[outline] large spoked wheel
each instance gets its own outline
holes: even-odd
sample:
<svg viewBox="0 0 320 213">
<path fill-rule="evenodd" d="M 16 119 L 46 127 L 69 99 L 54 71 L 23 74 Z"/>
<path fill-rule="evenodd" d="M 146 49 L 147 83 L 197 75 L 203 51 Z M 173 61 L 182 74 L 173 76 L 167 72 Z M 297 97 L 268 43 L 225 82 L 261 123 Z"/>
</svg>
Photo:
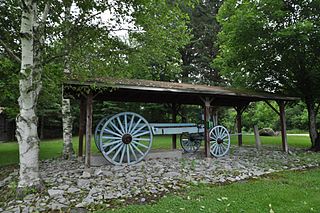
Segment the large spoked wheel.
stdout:
<svg viewBox="0 0 320 213">
<path fill-rule="evenodd" d="M 135 113 L 129 112 L 124 112 L 115 115 L 108 119 L 104 124 L 100 133 L 99 144 L 100 150 L 106 159 L 111 163 L 115 165 L 120 165 L 125 163 L 130 164 L 134 164 L 140 162 L 147 155 L 150 150 L 152 143 L 152 139 L 153 137 L 151 128 L 148 122 L 141 116 Z"/>
<path fill-rule="evenodd" d="M 105 123 L 111 116 L 107 116 L 105 117 L 99 121 L 99 122 L 95 129 L 94 139 L 96 147 L 97 147 L 99 151 L 100 149 L 100 133 L 102 128 Z"/>
<path fill-rule="evenodd" d="M 180 135 L 180 142 L 181 146 L 185 152 L 189 153 L 193 153 L 197 151 L 199 149 L 200 145 L 200 141 L 196 140 L 193 140 L 190 134 L 186 132 Z"/>
<path fill-rule="evenodd" d="M 210 140 L 210 152 L 213 156 L 217 157 L 221 157 L 228 153 L 228 152 L 230 148 L 230 136 L 227 129 L 225 127 L 221 126 L 216 126 L 212 128 L 209 134 Z"/>
</svg>

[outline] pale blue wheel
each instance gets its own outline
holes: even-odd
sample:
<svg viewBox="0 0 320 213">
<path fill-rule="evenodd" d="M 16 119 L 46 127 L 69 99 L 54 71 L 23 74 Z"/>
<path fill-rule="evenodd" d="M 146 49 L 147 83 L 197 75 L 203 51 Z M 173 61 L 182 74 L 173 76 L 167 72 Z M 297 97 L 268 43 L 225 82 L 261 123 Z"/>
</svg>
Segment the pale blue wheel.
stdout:
<svg viewBox="0 0 320 213">
<path fill-rule="evenodd" d="M 100 133 L 102 128 L 105 123 L 111 116 L 108 116 L 104 117 L 104 118 L 100 120 L 95 129 L 94 138 L 95 144 L 99 151 L 100 149 Z"/>
<path fill-rule="evenodd" d="M 213 156 L 217 157 L 221 157 L 227 154 L 230 148 L 230 135 L 228 131 L 225 127 L 221 126 L 216 126 L 212 128 L 209 134 L 210 140 L 210 152 Z"/>
<path fill-rule="evenodd" d="M 193 135 L 186 132 L 180 135 L 180 144 L 184 151 L 188 153 L 194 153 L 199 150 L 200 146 L 200 140 L 198 140 L 192 137 L 192 136 Z"/>
<path fill-rule="evenodd" d="M 101 129 L 99 140 L 99 144 L 100 150 L 106 159 L 111 163 L 115 165 L 130 164 L 134 164 L 140 162 L 149 152 L 151 148 L 153 136 L 151 128 L 147 120 L 138 114 L 131 112 L 124 112 L 115 115 L 109 118 L 104 124 Z"/>
</svg>

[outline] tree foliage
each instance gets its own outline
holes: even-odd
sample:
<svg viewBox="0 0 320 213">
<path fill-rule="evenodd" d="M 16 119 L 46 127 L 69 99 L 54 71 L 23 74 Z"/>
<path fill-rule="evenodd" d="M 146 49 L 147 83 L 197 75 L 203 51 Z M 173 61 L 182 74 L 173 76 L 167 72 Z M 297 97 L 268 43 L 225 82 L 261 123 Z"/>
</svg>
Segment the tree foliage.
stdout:
<svg viewBox="0 0 320 213">
<path fill-rule="evenodd" d="M 320 18 L 319 14 L 320 4 L 319 0 L 311 1 L 297 0 L 283 1 L 279 0 L 273 1 L 269 0 L 253 1 L 246 0 L 242 1 L 230 0 L 226 0 L 220 10 L 218 15 L 218 19 L 223 28 L 220 34 L 219 32 L 220 53 L 214 64 L 218 66 L 233 85 L 275 92 L 283 92 L 301 97 L 306 102 L 309 114 L 309 127 L 313 146 L 315 146 L 317 137 L 315 116 L 316 112 L 315 104 L 320 94 L 320 87 L 318 86 L 320 81 L 320 60 L 319 56 L 320 46 Z"/>
<path fill-rule="evenodd" d="M 195 82 L 207 84 L 212 85 L 216 85 L 222 82 L 218 72 L 217 68 L 212 66 L 212 60 L 216 57 L 218 50 L 216 43 L 217 39 L 217 35 L 220 30 L 220 27 L 216 19 L 217 12 L 223 2 L 221 0 L 205 1 L 199 1 L 192 7 L 185 5 L 181 9 L 190 15 L 190 22 L 188 23 L 188 27 L 191 33 L 191 38 L 190 42 L 181 49 L 181 53 L 183 62 L 182 67 L 183 71 L 181 77 L 183 82 Z"/>
</svg>

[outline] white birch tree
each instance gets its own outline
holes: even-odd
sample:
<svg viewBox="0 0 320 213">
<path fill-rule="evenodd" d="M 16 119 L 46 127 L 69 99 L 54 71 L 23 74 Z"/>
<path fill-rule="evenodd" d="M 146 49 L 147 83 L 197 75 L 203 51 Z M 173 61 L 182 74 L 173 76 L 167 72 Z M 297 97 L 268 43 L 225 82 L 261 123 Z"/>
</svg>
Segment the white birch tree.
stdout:
<svg viewBox="0 0 320 213">
<path fill-rule="evenodd" d="M 21 64 L 19 84 L 19 89 L 20 95 L 18 100 L 20 112 L 16 119 L 17 128 L 16 131 L 16 135 L 19 145 L 20 171 L 20 176 L 18 184 L 18 188 L 33 187 L 38 188 L 42 187 L 41 179 L 39 173 L 39 139 L 37 130 L 38 118 L 36 114 L 36 109 L 39 93 L 41 89 L 41 76 L 42 72 L 41 55 L 41 48 L 43 41 L 43 28 L 45 24 L 49 9 L 49 4 L 46 5 L 41 18 L 39 18 L 37 3 L 35 0 L 22 0 L 21 3 L 22 12 L 20 33 L 21 37 Z"/>
<path fill-rule="evenodd" d="M 62 100 L 61 105 L 62 113 L 63 135 L 63 150 L 62 154 L 64 159 L 70 159 L 74 156 L 74 151 L 72 141 L 72 134 L 73 120 L 71 112 L 71 106 L 70 99 L 66 98 L 64 98 L 63 91 L 63 85 L 62 88 Z M 66 1 L 65 6 L 65 18 L 66 26 L 67 26 L 65 30 L 64 49 L 64 74 L 68 75 L 69 73 L 70 75 L 69 56 L 68 58 L 69 52 L 68 44 L 69 42 L 69 36 L 71 16 L 71 9 L 72 1 Z"/>
</svg>

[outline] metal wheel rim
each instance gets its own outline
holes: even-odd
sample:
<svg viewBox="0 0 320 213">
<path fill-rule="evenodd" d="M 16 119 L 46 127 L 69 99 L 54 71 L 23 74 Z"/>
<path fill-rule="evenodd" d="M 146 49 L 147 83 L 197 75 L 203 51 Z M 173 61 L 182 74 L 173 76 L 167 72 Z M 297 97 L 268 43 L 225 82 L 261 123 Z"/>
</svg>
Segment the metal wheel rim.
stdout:
<svg viewBox="0 0 320 213">
<path fill-rule="evenodd" d="M 213 156 L 217 157 L 221 157 L 225 155 L 229 151 L 230 147 L 230 136 L 227 129 L 223 126 L 214 126 L 216 127 L 212 128 L 209 134 L 210 140 L 210 152 Z"/>
<path fill-rule="evenodd" d="M 181 133 L 180 140 L 180 144 L 184 151 L 188 153 L 192 153 L 196 152 L 199 148 L 200 146 L 200 142 L 198 143 L 195 141 L 191 141 L 189 137 L 189 133 L 183 133 L 182 135 Z"/>
<path fill-rule="evenodd" d="M 147 120 L 138 114 L 131 112 L 124 112 L 115 115 L 108 119 L 104 124 L 100 133 L 99 144 L 100 150 L 106 159 L 111 163 L 115 165 L 121 165 L 126 163 L 130 165 L 140 162 L 147 155 L 151 148 L 153 136 L 151 128 Z"/>
<path fill-rule="evenodd" d="M 108 116 L 104 117 L 104 118 L 100 120 L 95 129 L 94 138 L 95 144 L 99 151 L 100 149 L 100 133 L 102 128 L 104 124 L 111 116 Z"/>
</svg>

